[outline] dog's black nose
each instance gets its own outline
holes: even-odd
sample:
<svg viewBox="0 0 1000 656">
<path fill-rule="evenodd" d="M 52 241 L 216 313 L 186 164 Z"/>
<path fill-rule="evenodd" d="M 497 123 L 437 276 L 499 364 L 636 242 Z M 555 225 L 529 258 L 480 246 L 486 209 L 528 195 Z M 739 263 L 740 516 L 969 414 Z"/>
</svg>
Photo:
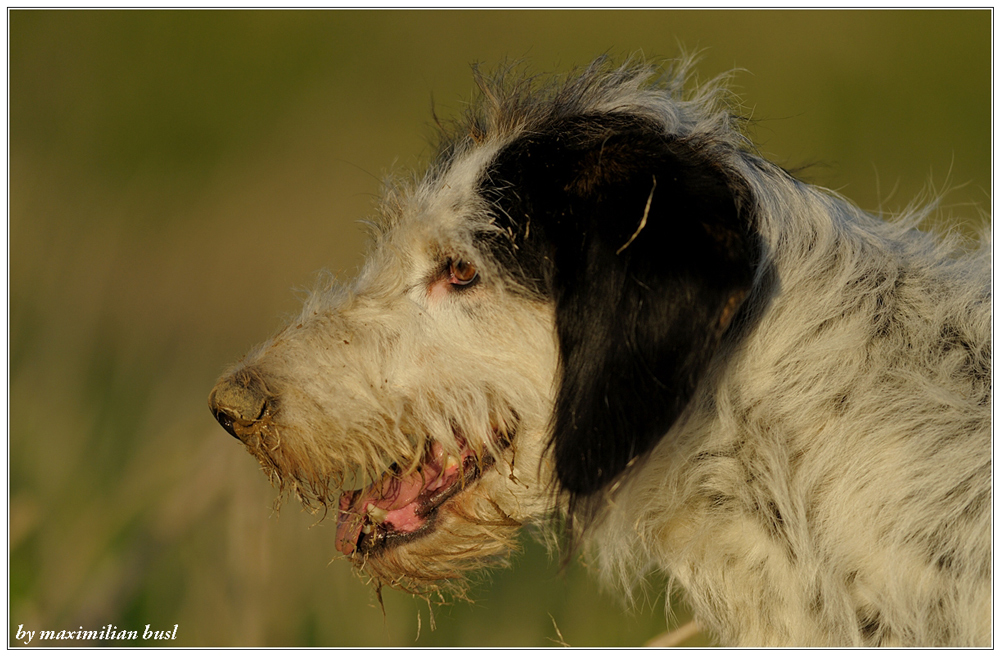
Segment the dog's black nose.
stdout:
<svg viewBox="0 0 1000 656">
<path fill-rule="evenodd" d="M 217 420 L 227 432 L 242 441 L 251 427 L 268 413 L 272 402 L 259 377 L 252 372 L 245 370 L 240 370 L 235 374 L 219 381 L 210 394 L 208 402 L 210 409 Z"/>
</svg>

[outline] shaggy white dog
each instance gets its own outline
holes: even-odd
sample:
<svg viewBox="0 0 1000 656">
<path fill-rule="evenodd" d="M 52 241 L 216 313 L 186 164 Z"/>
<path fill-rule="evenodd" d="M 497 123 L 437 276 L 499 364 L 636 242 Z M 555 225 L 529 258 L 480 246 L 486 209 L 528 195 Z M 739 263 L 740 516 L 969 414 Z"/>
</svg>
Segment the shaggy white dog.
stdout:
<svg viewBox="0 0 1000 656">
<path fill-rule="evenodd" d="M 461 592 L 464 573 L 504 560 L 523 523 L 554 523 L 571 545 L 586 544 L 604 578 L 628 592 L 649 571 L 660 570 L 684 590 L 700 624 L 727 645 L 989 645 L 991 641 L 991 306 L 989 247 L 917 230 L 920 212 L 885 222 L 759 158 L 712 85 L 689 97 L 682 94 L 683 65 L 660 79 L 644 64 L 611 68 L 600 60 L 579 75 L 544 85 L 507 72 L 478 80 L 483 95 L 460 124 L 445 131 L 439 155 L 421 179 L 386 190 L 367 263 L 353 283 L 329 283 L 312 295 L 300 316 L 222 377 L 209 401 L 217 419 L 255 455 L 276 484 L 313 508 L 333 508 L 338 516 L 336 547 L 375 581 L 419 593 Z"/>
</svg>

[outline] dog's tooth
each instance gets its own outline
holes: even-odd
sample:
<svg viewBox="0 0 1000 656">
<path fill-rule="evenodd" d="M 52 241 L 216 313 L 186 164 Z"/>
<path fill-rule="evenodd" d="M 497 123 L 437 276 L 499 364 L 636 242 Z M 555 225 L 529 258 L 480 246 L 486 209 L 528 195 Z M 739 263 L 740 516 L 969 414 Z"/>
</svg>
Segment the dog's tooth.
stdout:
<svg viewBox="0 0 1000 656">
<path fill-rule="evenodd" d="M 384 522 L 388 515 L 388 511 L 370 504 L 370 506 L 367 512 L 368 516 L 372 522 L 377 523 Z"/>
</svg>

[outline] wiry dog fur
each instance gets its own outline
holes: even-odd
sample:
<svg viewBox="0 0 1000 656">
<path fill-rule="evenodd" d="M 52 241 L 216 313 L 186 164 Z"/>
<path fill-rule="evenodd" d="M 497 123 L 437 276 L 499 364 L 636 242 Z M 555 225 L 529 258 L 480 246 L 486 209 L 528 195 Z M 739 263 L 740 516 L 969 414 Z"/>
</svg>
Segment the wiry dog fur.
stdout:
<svg viewBox="0 0 1000 656">
<path fill-rule="evenodd" d="M 839 196 L 803 183 L 756 155 L 712 85 L 689 97 L 681 94 L 683 66 L 657 80 L 650 66 L 596 63 L 575 77 L 545 85 L 507 73 L 479 80 L 483 98 L 443 137 L 441 151 L 422 179 L 388 188 L 377 219 L 370 256 L 355 282 L 328 284 L 313 294 L 299 317 L 223 377 L 209 400 L 216 417 L 258 458 L 274 482 L 309 505 L 338 512 L 338 548 L 378 583 L 425 593 L 446 587 L 460 592 L 465 573 L 505 559 L 520 524 L 555 522 L 586 543 L 604 578 L 627 592 L 650 571 L 661 570 L 682 587 L 700 623 L 726 645 L 988 645 L 991 641 L 991 302 L 988 246 L 919 231 L 920 211 L 887 222 L 862 212 Z"/>
</svg>

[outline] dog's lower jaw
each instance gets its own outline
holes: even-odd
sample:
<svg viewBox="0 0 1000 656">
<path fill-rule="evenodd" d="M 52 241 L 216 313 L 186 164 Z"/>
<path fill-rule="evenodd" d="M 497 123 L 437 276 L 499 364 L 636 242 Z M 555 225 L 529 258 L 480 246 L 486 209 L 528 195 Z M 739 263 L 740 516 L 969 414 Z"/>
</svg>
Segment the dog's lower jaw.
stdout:
<svg viewBox="0 0 1000 656">
<path fill-rule="evenodd" d="M 545 520 L 550 516 L 553 501 L 552 466 L 541 454 L 544 448 L 542 436 L 522 425 L 509 446 L 498 453 L 488 467 L 480 459 L 481 469 L 475 480 L 467 483 L 437 507 L 428 523 L 411 535 L 397 536 L 378 545 L 379 525 L 372 522 L 370 532 L 377 535 L 371 546 L 359 539 L 362 548 L 353 550 L 347 558 L 376 588 L 386 586 L 428 598 L 462 599 L 467 597 L 469 586 L 481 572 L 508 565 L 512 554 L 518 550 L 518 535 L 523 525 Z"/>
<path fill-rule="evenodd" d="M 479 457 L 466 445 L 457 456 L 445 453 L 440 444 L 433 443 L 427 457 L 412 473 L 387 472 L 382 479 L 367 488 L 343 493 L 339 503 L 337 542 L 337 550 L 349 556 L 357 552 L 365 555 L 415 539 L 433 531 L 439 510 L 452 498 L 466 492 L 485 470 L 493 466 L 495 460 L 488 454 Z"/>
<path fill-rule="evenodd" d="M 482 476 L 435 509 L 434 516 L 427 525 L 412 534 L 376 543 L 367 548 L 362 538 L 361 547 L 348 556 L 361 575 L 378 588 L 388 586 L 410 594 L 431 598 L 466 598 L 469 585 L 478 573 L 495 567 L 508 565 L 511 554 L 518 549 L 517 536 L 523 522 L 491 499 L 494 484 L 500 482 L 502 462 L 483 472 Z M 372 533 L 382 530 L 380 526 L 373 525 Z"/>
</svg>

